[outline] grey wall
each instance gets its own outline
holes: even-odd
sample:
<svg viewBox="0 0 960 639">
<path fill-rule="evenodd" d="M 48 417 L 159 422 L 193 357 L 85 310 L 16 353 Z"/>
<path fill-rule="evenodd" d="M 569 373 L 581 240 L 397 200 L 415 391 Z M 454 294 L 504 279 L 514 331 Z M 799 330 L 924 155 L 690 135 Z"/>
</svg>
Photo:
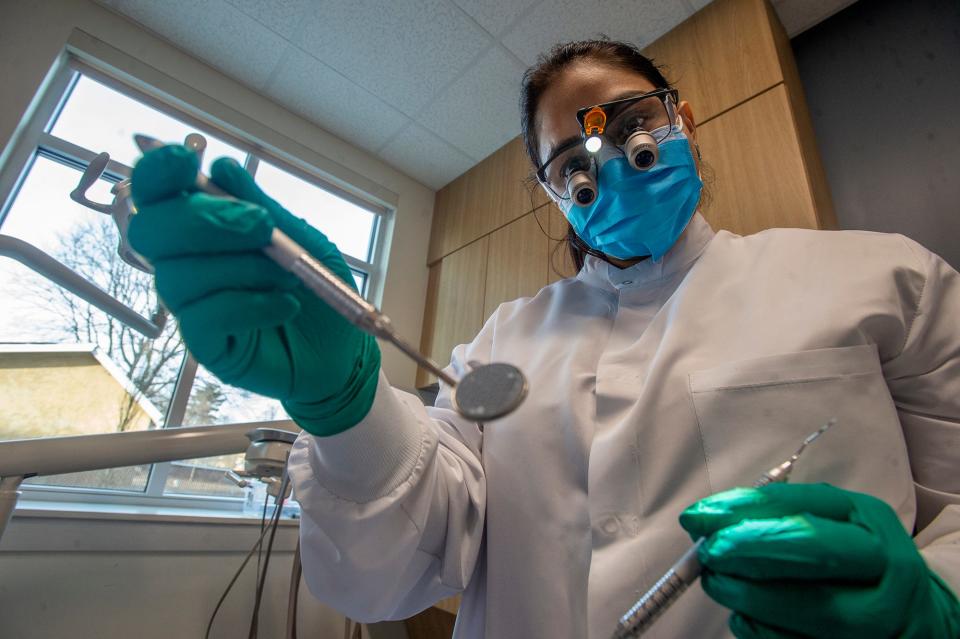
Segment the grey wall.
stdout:
<svg viewBox="0 0 960 639">
<path fill-rule="evenodd" d="M 793 39 L 792 43 L 841 228 L 902 233 L 918 241 L 960 269 L 960 3 L 956 0 L 862 0 Z"/>
</svg>

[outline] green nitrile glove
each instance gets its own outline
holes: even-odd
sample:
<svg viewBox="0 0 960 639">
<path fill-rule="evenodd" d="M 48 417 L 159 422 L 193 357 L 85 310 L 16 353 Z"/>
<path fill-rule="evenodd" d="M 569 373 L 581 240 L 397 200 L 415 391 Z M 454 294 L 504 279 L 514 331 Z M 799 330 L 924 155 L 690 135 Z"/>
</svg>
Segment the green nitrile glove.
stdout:
<svg viewBox="0 0 960 639">
<path fill-rule="evenodd" d="M 707 537 L 698 554 L 703 567 L 702 586 L 709 596 L 732 611 L 730 629 L 740 638 L 830 637 L 835 638 L 960 638 L 960 603 L 947 585 L 929 569 L 894 512 L 886 503 L 869 495 L 842 490 L 826 484 L 773 484 L 760 488 L 739 488 L 719 493 L 695 503 L 683 512 L 679 522 L 694 538 Z"/>
<path fill-rule="evenodd" d="M 130 245 L 154 265 L 159 296 L 178 319 L 182 337 L 193 356 L 224 382 L 281 400 L 288 413 L 303 429 L 318 435 L 331 435 L 352 427 L 366 415 L 374 399 L 380 363 L 380 352 L 374 338 L 358 330 L 262 253 L 275 226 L 284 232 L 354 288 L 350 270 L 335 246 L 324 235 L 265 195 L 241 166 L 231 159 L 221 158 L 212 165 L 212 181 L 236 197 L 239 202 L 193 191 L 198 165 L 197 155 L 182 146 L 167 146 L 146 153 L 132 171 L 132 195 L 138 211 L 129 224 Z"/>
</svg>

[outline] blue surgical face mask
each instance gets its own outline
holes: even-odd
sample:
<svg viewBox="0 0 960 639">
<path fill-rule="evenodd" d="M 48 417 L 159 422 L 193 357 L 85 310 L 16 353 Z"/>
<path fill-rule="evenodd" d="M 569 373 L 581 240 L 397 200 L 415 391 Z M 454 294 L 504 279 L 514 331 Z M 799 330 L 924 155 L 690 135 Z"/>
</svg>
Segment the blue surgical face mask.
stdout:
<svg viewBox="0 0 960 639">
<path fill-rule="evenodd" d="M 609 256 L 621 259 L 650 256 L 657 261 L 675 244 L 696 210 L 702 186 L 686 137 L 679 127 L 674 128 L 659 145 L 659 162 L 647 171 L 633 169 L 622 154 L 609 158 L 598 158 L 599 171 L 596 201 L 586 207 L 577 206 L 570 200 L 561 201 L 561 207 L 579 237 L 589 246 Z"/>
</svg>

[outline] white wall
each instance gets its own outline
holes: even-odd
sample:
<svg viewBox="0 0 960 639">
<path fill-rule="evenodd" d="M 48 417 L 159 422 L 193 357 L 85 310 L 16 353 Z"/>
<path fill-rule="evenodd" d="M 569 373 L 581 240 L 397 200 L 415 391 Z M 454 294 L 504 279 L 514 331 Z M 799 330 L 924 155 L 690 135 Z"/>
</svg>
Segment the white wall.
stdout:
<svg viewBox="0 0 960 639">
<path fill-rule="evenodd" d="M 22 639 L 139 639 L 202 638 L 211 614 L 226 585 L 259 534 L 259 520 L 234 520 L 162 515 L 113 515 L 19 510 L 0 543 L 0 636 Z M 278 530 L 261 609 L 260 638 L 277 639 L 284 637 L 290 574 L 297 529 L 295 522 L 287 522 Z M 247 637 L 254 596 L 255 558 L 239 579 L 218 614 L 210 637 L 216 639 Z M 344 617 L 313 598 L 301 583 L 297 635 L 302 639 L 338 639 L 343 636 Z M 401 622 L 365 626 L 364 639 L 407 639 Z"/>
<path fill-rule="evenodd" d="M 139 62 L 138 68 L 153 78 L 162 78 L 159 89 L 191 94 L 196 105 L 227 126 L 249 132 L 270 148 L 301 158 L 337 180 L 348 182 L 397 202 L 381 308 L 393 320 L 399 332 L 415 343 L 419 343 L 427 281 L 426 254 L 433 208 L 434 192 L 374 157 L 310 123 L 147 32 L 134 23 L 87 0 L 3 0 L 0 15 L 0 148 L 8 148 L 14 140 L 32 99 L 69 39 L 77 40 L 76 29 L 85 33 L 104 51 L 114 50 Z M 387 345 L 383 349 L 383 367 L 393 385 L 408 389 L 414 388 L 415 366 Z"/>
</svg>

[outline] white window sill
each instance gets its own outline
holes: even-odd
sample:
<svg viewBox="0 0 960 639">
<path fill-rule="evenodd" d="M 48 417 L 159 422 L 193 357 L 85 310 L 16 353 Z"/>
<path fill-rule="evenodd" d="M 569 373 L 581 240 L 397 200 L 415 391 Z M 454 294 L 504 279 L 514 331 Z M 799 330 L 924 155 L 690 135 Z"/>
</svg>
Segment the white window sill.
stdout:
<svg viewBox="0 0 960 639">
<path fill-rule="evenodd" d="M 21 498 L 13 515 L 15 521 L 18 518 L 35 518 L 132 521 L 179 522 L 198 524 L 244 524 L 260 526 L 262 516 L 248 513 L 239 510 L 235 511 L 218 508 L 180 507 L 145 505 L 90 503 L 75 501 L 34 501 Z M 298 518 L 284 517 L 279 522 L 279 526 L 299 526 Z M 272 499 L 267 511 L 268 520 L 273 510 Z"/>
<path fill-rule="evenodd" d="M 244 553 L 250 549 L 260 534 L 261 519 L 242 512 L 173 507 L 22 500 L 18 506 L 0 542 L 0 553 L 67 552 L 145 552 L 154 553 L 229 552 Z M 280 519 L 274 549 L 279 552 L 292 552 L 295 548 L 299 527 L 299 519 Z"/>
</svg>

